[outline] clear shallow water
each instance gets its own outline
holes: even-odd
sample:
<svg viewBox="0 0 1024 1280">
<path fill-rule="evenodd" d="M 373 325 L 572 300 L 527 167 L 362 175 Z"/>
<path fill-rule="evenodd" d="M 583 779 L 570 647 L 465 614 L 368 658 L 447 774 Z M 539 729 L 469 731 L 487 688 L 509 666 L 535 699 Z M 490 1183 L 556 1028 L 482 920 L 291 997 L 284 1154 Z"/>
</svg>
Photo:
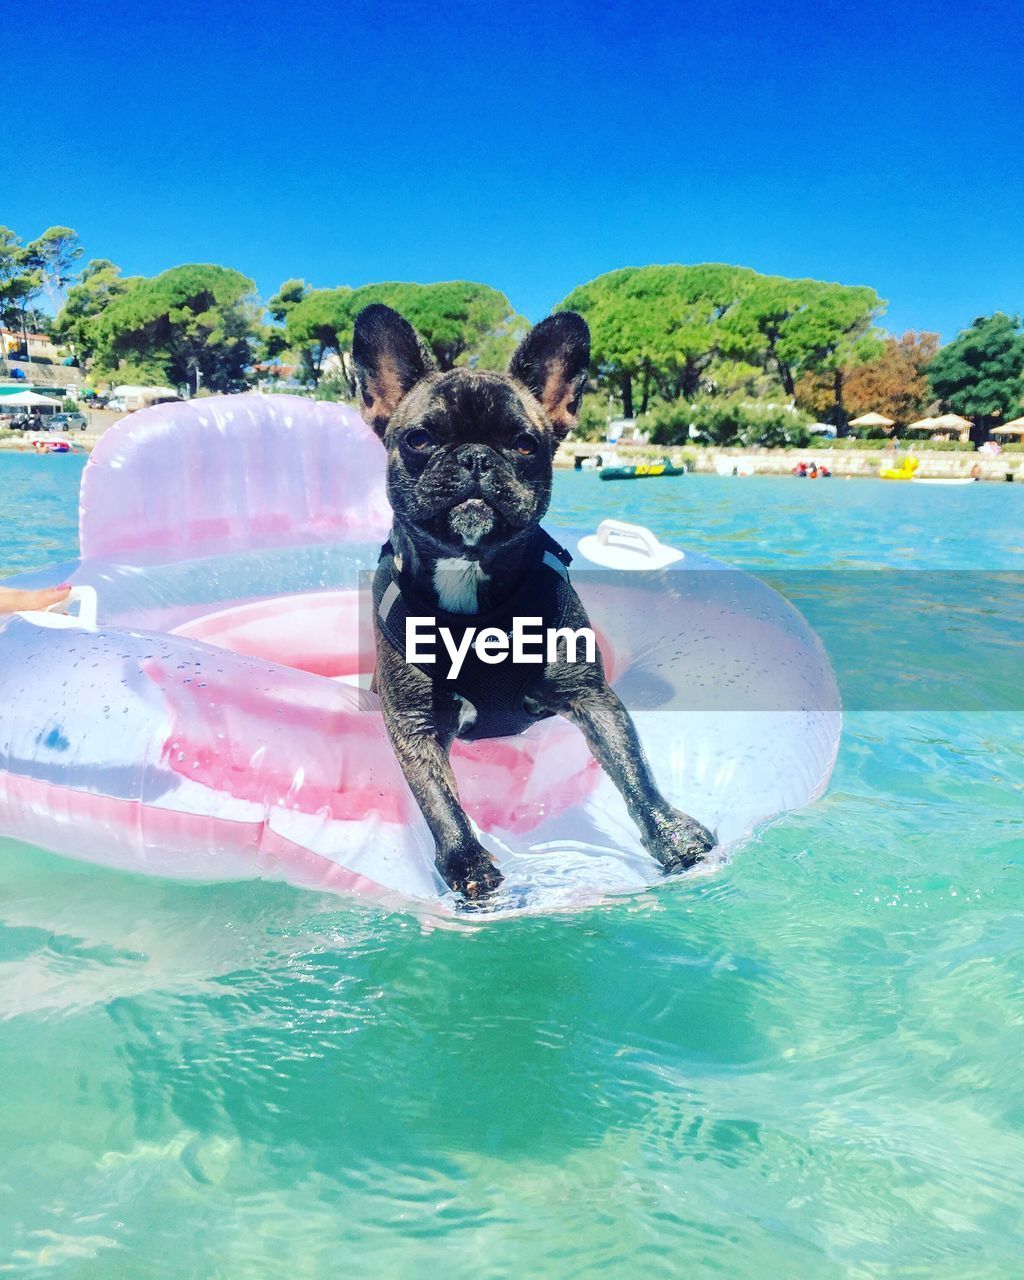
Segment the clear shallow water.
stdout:
<svg viewBox="0 0 1024 1280">
<path fill-rule="evenodd" d="M 0 1274 L 82 1277 L 415 1276 L 442 1268 L 457 1276 L 631 1276 L 1018 1276 L 1024 1244 L 1024 740 L 1019 709 L 957 712 L 938 697 L 912 711 L 851 710 L 833 788 L 817 806 L 763 831 L 719 875 L 580 914 L 448 927 L 273 885 L 182 886 L 75 865 L 20 846 L 0 845 Z M 772 576 L 795 568 L 1022 569 L 1024 489 L 992 485 L 943 490 L 865 482 L 703 479 L 603 486 L 592 476 L 566 475 L 557 481 L 555 518 L 583 525 L 611 513 Z M 74 554 L 74 468 L 63 459 L 0 458 L 1 565 L 8 571 Z M 830 587 L 818 617 L 841 668 L 865 641 Z M 948 643 L 915 636 L 916 670 L 942 672 Z M 981 647 L 964 681 L 988 666 Z"/>
</svg>

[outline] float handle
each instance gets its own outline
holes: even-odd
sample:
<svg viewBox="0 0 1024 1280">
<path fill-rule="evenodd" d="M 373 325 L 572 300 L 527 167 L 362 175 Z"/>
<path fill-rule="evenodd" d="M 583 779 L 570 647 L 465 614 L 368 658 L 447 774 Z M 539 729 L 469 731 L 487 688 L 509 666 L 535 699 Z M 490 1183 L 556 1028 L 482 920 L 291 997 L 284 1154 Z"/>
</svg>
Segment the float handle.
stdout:
<svg viewBox="0 0 1024 1280">
<path fill-rule="evenodd" d="M 66 599 L 44 610 L 22 611 L 19 616 L 35 625 L 50 629 L 75 628 L 90 631 L 97 631 L 98 607 L 98 595 L 95 587 L 87 585 L 74 586 Z M 70 605 L 78 604 L 78 614 L 69 613 Z"/>
<path fill-rule="evenodd" d="M 648 528 L 609 518 L 601 521 L 596 532 L 596 541 L 602 545 L 627 545 L 629 549 L 639 551 L 651 558 L 656 556 L 664 549 L 655 536 Z"/>
</svg>

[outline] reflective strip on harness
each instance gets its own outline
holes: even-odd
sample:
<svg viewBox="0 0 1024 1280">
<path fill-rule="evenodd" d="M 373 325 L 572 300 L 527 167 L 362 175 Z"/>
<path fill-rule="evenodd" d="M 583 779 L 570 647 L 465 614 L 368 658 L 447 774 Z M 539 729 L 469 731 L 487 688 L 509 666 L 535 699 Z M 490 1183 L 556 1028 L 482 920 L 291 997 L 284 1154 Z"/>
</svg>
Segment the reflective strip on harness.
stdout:
<svg viewBox="0 0 1024 1280">
<path fill-rule="evenodd" d="M 397 582 L 393 580 L 386 589 L 381 599 L 378 609 L 378 615 L 382 623 L 386 623 L 389 614 L 392 608 L 401 595 L 401 592 Z"/>
<path fill-rule="evenodd" d="M 545 550 L 542 559 L 542 563 L 555 570 L 567 581 L 569 577 L 568 570 L 563 561 L 549 551 Z"/>
</svg>

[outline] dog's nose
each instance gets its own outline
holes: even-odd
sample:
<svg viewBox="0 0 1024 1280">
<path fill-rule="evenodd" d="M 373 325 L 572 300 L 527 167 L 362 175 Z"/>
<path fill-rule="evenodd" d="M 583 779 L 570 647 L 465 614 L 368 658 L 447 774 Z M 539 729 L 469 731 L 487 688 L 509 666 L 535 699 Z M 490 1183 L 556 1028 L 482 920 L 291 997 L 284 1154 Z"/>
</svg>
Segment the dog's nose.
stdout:
<svg viewBox="0 0 1024 1280">
<path fill-rule="evenodd" d="M 459 464 L 477 478 L 481 477 L 493 467 L 495 459 L 494 453 L 488 446 L 480 444 L 467 444 L 458 449 L 456 456 Z"/>
</svg>

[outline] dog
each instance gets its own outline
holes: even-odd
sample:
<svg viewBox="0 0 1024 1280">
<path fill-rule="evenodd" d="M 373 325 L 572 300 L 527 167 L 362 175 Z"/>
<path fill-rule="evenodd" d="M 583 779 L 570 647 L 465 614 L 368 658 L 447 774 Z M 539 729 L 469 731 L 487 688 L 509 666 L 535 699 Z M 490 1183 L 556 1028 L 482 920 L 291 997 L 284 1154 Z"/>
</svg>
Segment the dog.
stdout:
<svg viewBox="0 0 1024 1280">
<path fill-rule="evenodd" d="M 441 373 L 407 319 L 384 305 L 367 306 L 355 320 L 352 353 L 359 410 L 385 445 L 393 526 L 374 575 L 375 684 L 391 744 L 435 841 L 437 870 L 446 884 L 466 901 L 488 899 L 503 880 L 461 806 L 448 754 L 454 739 L 513 735 L 541 718 L 559 714 L 579 726 L 593 755 L 620 791 L 647 850 L 668 873 L 691 867 L 716 843 L 712 832 L 668 803 L 657 788 L 630 715 L 607 682 L 599 652 L 588 662 L 569 661 L 568 641 L 525 666 L 491 665 L 467 647 L 466 632 L 484 627 L 499 641 L 523 612 L 576 634 L 588 627 L 588 617 L 567 576 L 568 555 L 539 527 L 551 501 L 553 452 L 575 422 L 589 367 L 589 330 L 581 316 L 565 311 L 543 320 L 521 341 L 505 374 L 458 368 Z M 408 621 L 427 618 L 445 621 L 471 663 L 453 679 L 454 664 L 407 661 Z"/>
</svg>

